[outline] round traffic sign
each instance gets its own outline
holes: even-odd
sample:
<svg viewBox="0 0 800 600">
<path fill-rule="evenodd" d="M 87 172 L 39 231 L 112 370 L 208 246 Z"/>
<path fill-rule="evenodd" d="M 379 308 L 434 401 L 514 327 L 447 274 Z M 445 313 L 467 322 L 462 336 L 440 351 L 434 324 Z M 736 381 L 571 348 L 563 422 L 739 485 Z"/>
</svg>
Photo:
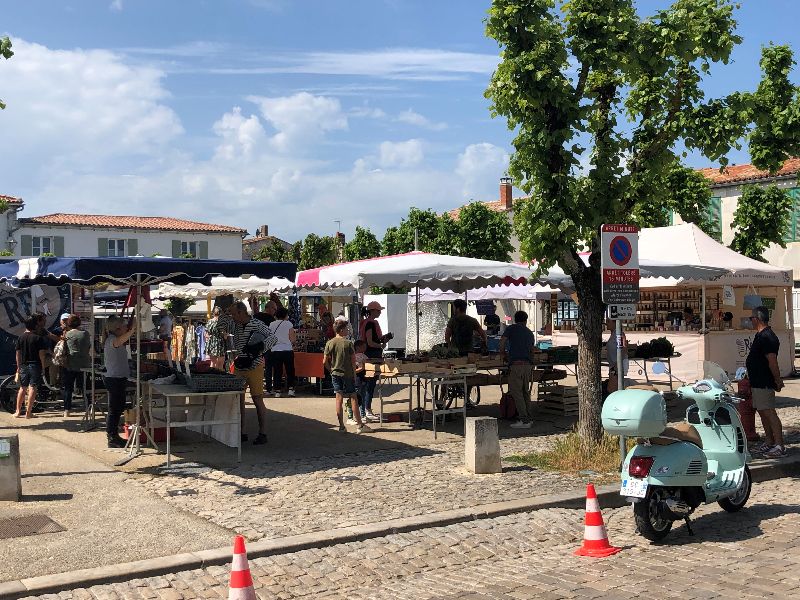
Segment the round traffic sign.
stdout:
<svg viewBox="0 0 800 600">
<path fill-rule="evenodd" d="M 633 251 L 630 241 L 624 236 L 615 236 L 610 243 L 610 256 L 612 261 L 619 266 L 626 266 L 631 259 Z"/>
</svg>

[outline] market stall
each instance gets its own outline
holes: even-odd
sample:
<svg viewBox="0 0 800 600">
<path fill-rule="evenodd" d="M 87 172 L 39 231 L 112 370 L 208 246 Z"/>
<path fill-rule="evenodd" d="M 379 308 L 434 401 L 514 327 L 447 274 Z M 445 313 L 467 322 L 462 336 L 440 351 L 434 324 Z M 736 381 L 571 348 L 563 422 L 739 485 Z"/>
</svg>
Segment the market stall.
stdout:
<svg viewBox="0 0 800 600">
<path fill-rule="evenodd" d="M 749 313 L 754 306 L 763 305 L 770 309 L 772 327 L 781 342 L 779 365 L 784 376 L 793 372 L 794 338 L 791 304 L 792 272 L 742 256 L 714 240 L 692 223 L 667 227 L 642 229 L 639 236 L 639 256 L 642 267 L 641 296 L 635 319 L 623 322 L 629 344 L 643 344 L 664 336 L 681 356 L 671 359 L 672 373 L 682 380 L 692 381 L 702 376 L 704 360 L 716 362 L 731 373 L 744 364 L 755 331 L 750 328 Z M 553 343 L 559 345 L 577 345 L 576 333 L 554 331 Z M 668 247 L 671 265 L 659 264 Z M 703 276 L 699 269 L 718 270 L 717 276 Z M 561 286 L 569 289 L 571 281 L 562 279 Z M 556 271 L 551 281 L 555 283 L 560 274 Z"/>
<path fill-rule="evenodd" d="M 54 257 L 42 257 L 12 261 L 0 265 L 0 282 L 17 287 L 28 287 L 37 285 L 54 286 L 69 284 L 92 289 L 98 285 L 111 284 L 131 287 L 135 292 L 135 317 L 140 324 L 149 320 L 150 308 L 142 291 L 148 286 L 170 281 L 180 285 L 195 284 L 210 285 L 213 277 L 259 277 L 265 279 L 279 277 L 289 280 L 294 279 L 296 268 L 295 263 L 273 263 L 257 261 L 209 260 L 129 257 L 131 258 L 89 257 L 66 258 Z M 140 426 L 142 422 L 142 327 L 137 327 L 136 336 L 135 421 L 135 426 L 129 441 L 129 459 L 139 454 L 141 446 Z M 154 444 L 149 432 L 145 431 L 146 437 Z M 187 388 L 186 393 L 190 394 L 193 389 Z"/>
</svg>

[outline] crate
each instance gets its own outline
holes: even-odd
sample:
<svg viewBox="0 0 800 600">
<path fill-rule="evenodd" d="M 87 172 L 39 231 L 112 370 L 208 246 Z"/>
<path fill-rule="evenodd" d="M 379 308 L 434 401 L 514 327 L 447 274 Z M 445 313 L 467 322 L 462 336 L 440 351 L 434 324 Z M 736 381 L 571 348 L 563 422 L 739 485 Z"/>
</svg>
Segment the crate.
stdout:
<svg viewBox="0 0 800 600">
<path fill-rule="evenodd" d="M 538 405 L 543 412 L 554 414 L 561 416 L 578 416 L 578 398 L 577 387 L 567 387 L 559 385 L 545 387 L 540 387 L 538 391 Z"/>
<path fill-rule="evenodd" d="M 190 379 L 186 378 L 185 374 L 177 374 L 176 383 L 186 385 L 191 391 L 200 393 L 217 392 L 242 391 L 246 388 L 246 380 L 242 377 L 236 375 L 224 373 L 195 373 Z"/>
</svg>

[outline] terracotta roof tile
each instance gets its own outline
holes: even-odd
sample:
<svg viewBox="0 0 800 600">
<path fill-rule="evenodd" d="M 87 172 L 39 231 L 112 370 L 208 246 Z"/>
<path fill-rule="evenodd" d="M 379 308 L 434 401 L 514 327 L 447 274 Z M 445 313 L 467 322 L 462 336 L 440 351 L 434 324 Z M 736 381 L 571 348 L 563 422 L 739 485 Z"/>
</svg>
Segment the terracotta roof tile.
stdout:
<svg viewBox="0 0 800 600">
<path fill-rule="evenodd" d="M 4 201 L 10 204 L 22 204 L 22 199 L 16 197 L 0 194 L 0 200 Z"/>
<path fill-rule="evenodd" d="M 70 225 L 87 227 L 174 231 L 206 232 L 215 233 L 247 233 L 244 229 L 230 226 L 211 224 L 167 217 L 119 216 L 57 213 L 42 216 L 19 219 L 23 223 L 64 226 Z"/>
<path fill-rule="evenodd" d="M 772 175 L 766 171 L 760 170 L 750 164 L 736 165 L 727 167 L 721 172 L 716 168 L 707 168 L 697 170 L 709 180 L 712 185 L 721 185 L 740 182 L 786 176 L 797 174 L 800 170 L 800 158 L 792 158 L 787 160 L 779 171 Z"/>
<path fill-rule="evenodd" d="M 499 199 L 495 201 L 486 201 L 482 202 L 487 208 L 493 211 L 498 212 L 509 212 L 503 208 L 502 203 Z M 459 207 L 446 212 L 454 219 L 458 219 L 461 210 L 467 206 L 466 205 Z M 516 198 L 513 201 L 515 202 L 523 198 Z"/>
</svg>

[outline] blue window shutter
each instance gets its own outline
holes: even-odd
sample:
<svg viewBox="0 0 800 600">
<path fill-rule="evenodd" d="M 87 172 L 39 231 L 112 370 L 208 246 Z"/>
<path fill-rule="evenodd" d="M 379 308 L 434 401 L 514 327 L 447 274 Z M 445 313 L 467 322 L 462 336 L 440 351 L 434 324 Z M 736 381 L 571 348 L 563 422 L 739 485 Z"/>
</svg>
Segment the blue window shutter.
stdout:
<svg viewBox="0 0 800 600">
<path fill-rule="evenodd" d="M 134 256 L 138 255 L 138 239 L 127 239 L 127 256 Z"/>
<path fill-rule="evenodd" d="M 181 241 L 179 240 L 172 240 L 172 258 L 176 258 L 180 257 L 181 253 Z"/>
<path fill-rule="evenodd" d="M 198 250 L 199 256 L 195 258 L 204 259 L 208 258 L 208 241 L 199 241 L 198 244 Z"/>
<path fill-rule="evenodd" d="M 24 257 L 30 257 L 32 254 L 32 235 L 21 235 L 21 251 L 20 255 Z"/>
</svg>

